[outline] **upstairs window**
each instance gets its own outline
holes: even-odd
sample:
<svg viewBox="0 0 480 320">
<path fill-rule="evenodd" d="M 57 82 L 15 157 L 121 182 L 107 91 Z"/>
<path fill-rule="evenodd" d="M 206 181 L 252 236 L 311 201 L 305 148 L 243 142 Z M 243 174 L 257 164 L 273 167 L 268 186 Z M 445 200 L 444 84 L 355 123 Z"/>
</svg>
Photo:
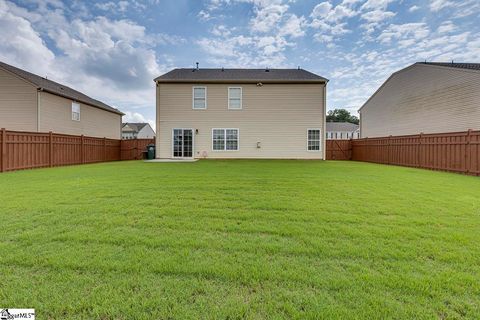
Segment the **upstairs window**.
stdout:
<svg viewBox="0 0 480 320">
<path fill-rule="evenodd" d="M 193 87 L 193 109 L 206 109 L 207 105 L 206 101 L 207 91 L 206 87 Z"/>
<path fill-rule="evenodd" d="M 320 133 L 320 129 L 308 129 L 307 136 L 308 136 L 307 141 L 307 150 L 310 151 L 320 151 L 320 144 L 321 140 L 320 137 L 321 137 Z"/>
<path fill-rule="evenodd" d="M 240 87 L 229 87 L 228 90 L 228 108 L 231 109 L 242 109 L 242 88 Z"/>
<path fill-rule="evenodd" d="M 80 104 L 76 103 L 77 102 L 72 102 L 72 120 L 75 121 L 80 121 Z"/>
</svg>

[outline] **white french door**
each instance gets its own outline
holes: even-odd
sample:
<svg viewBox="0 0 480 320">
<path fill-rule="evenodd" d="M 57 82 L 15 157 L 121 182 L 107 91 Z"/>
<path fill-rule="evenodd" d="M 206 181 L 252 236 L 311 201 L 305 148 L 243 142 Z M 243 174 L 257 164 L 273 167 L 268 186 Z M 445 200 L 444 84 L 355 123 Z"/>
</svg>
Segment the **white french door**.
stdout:
<svg viewBox="0 0 480 320">
<path fill-rule="evenodd" d="M 193 134 L 193 129 L 174 128 L 172 132 L 172 154 L 174 158 L 192 158 L 194 153 L 193 147 L 194 143 L 193 142 L 194 137 Z"/>
</svg>

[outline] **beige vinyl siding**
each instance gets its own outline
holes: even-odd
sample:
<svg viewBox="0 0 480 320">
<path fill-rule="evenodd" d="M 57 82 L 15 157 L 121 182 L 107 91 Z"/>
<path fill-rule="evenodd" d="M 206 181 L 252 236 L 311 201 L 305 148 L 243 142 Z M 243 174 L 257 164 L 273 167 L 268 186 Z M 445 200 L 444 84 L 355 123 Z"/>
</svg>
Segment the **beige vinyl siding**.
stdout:
<svg viewBox="0 0 480 320">
<path fill-rule="evenodd" d="M 0 128 L 5 128 L 10 130 L 25 131 L 37 131 L 37 92 L 36 87 L 4 70 L 0 68 Z"/>
<path fill-rule="evenodd" d="M 394 74 L 383 86 L 363 107 L 360 111 L 361 115 L 361 137 L 373 137 L 393 135 L 405 135 L 422 133 L 435 133 L 464 131 L 470 129 L 480 129 L 480 72 L 456 68 L 417 64 Z"/>
<path fill-rule="evenodd" d="M 253 84 L 163 84 L 157 85 L 157 110 L 158 114 L 157 125 L 157 157 L 164 158 L 172 158 L 172 128 L 190 128 L 198 130 L 198 134 L 194 134 L 194 157 L 199 158 L 203 157 L 203 152 L 207 153 L 207 158 L 293 158 L 322 159 L 323 146 L 321 151 L 307 151 L 307 128 L 321 128 L 322 146 L 324 134 L 324 101 L 322 84 L 265 84 L 260 87 Z M 239 128 L 239 151 L 212 151 L 212 128 Z M 192 86 L 207 86 L 207 110 L 192 110 Z M 242 87 L 242 109 L 238 110 L 228 109 L 228 87 Z M 261 142 L 261 148 L 257 149 L 257 141 Z"/>
<path fill-rule="evenodd" d="M 110 112 L 78 102 L 80 105 L 80 121 L 72 121 L 72 100 L 45 92 L 40 92 L 40 121 L 40 131 L 45 132 L 51 131 L 61 133 L 76 135 L 82 135 L 97 137 L 105 137 L 115 139 L 121 139 L 121 116 L 117 114 Z"/>
</svg>

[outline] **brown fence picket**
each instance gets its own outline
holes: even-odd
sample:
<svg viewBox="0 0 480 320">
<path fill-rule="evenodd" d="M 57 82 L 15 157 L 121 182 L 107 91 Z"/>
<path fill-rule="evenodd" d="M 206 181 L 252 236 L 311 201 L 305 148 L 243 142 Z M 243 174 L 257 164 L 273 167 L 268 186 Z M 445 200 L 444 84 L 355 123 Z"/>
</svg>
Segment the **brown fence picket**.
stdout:
<svg viewBox="0 0 480 320">
<path fill-rule="evenodd" d="M 352 160 L 421 168 L 435 170 L 446 171 L 476 175 L 480 175 L 480 131 L 469 130 L 464 132 L 429 134 L 422 134 L 416 135 L 370 138 L 352 140 Z"/>
<path fill-rule="evenodd" d="M 61 134 L 50 132 L 46 133 L 15 131 L 8 131 L 2 128 L 0 131 L 0 172 L 37 168 L 112 161 L 142 159 L 142 152 L 146 150 L 146 146 L 151 143 L 155 143 L 153 139 L 123 140 Z M 126 148 L 131 152 L 123 152 Z M 135 148 L 130 148 L 133 143 Z"/>
</svg>

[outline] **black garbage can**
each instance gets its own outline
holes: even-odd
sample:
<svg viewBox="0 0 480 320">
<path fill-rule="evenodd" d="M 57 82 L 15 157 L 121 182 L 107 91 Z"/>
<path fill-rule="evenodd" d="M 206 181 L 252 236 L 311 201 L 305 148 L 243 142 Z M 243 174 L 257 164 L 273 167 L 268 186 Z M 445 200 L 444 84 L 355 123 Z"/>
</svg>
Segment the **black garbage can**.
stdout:
<svg viewBox="0 0 480 320">
<path fill-rule="evenodd" d="M 150 144 L 148 145 L 147 146 L 147 158 L 148 160 L 152 160 L 155 159 L 155 144 Z"/>
</svg>

